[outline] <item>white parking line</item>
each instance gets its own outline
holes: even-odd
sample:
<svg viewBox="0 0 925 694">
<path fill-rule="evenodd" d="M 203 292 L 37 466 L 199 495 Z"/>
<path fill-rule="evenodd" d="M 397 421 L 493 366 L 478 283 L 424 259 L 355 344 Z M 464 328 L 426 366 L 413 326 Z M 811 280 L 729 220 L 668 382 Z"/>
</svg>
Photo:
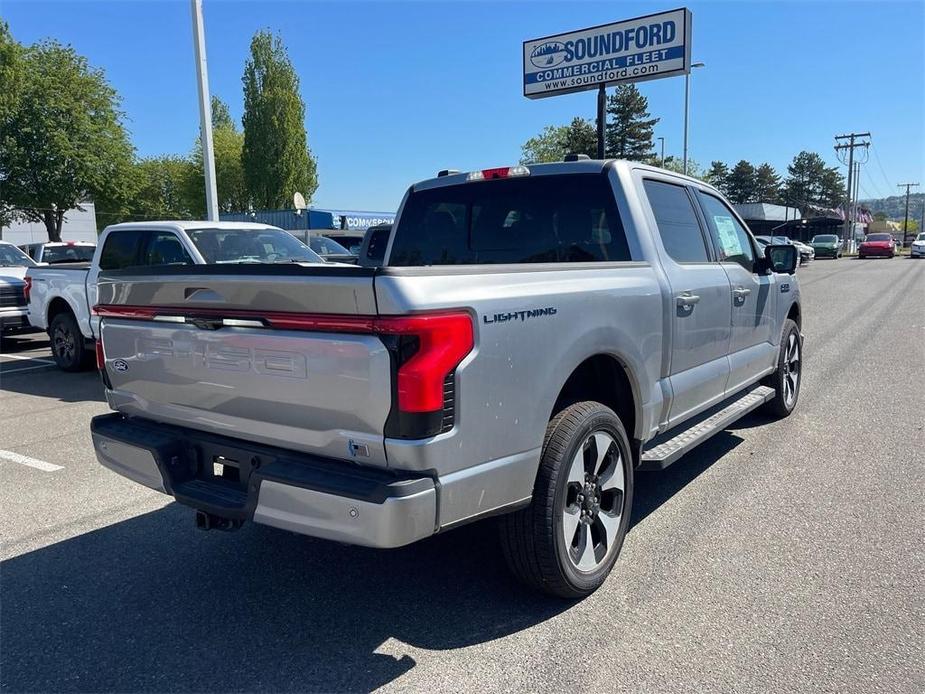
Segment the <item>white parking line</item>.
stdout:
<svg viewBox="0 0 925 694">
<path fill-rule="evenodd" d="M 0 460 L 3 460 L 28 466 L 47 472 L 51 472 L 63 469 L 63 466 L 53 464 L 9 451 L 4 450 L 0 450 Z"/>
<path fill-rule="evenodd" d="M 22 368 L 11 368 L 0 372 L 1 373 L 9 375 L 40 369 L 46 369 L 55 365 L 52 363 L 50 364 L 42 364 L 35 366 L 29 366 Z M 3 362 L 0 362 L 1 366 Z"/>
<path fill-rule="evenodd" d="M 15 360 L 34 361 L 43 363 L 48 364 L 52 364 L 56 363 L 53 360 L 27 356 L 22 355 L 6 354 L 0 354 L 0 357 L 7 358 Z"/>
</svg>

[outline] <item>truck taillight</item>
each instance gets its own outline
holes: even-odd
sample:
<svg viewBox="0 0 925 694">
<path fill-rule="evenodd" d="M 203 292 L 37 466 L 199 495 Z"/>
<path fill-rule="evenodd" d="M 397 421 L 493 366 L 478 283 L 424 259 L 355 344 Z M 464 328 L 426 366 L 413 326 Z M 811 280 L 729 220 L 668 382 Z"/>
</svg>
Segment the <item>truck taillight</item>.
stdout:
<svg viewBox="0 0 925 694">
<path fill-rule="evenodd" d="M 397 378 L 397 406 L 402 412 L 417 413 L 442 411 L 444 404 L 444 383 L 447 377 L 471 351 L 474 345 L 472 319 L 467 313 L 448 313 L 401 317 L 383 317 L 375 320 L 376 332 L 383 335 L 394 335 L 417 338 L 417 348 L 398 365 Z"/>
<path fill-rule="evenodd" d="M 105 354 L 102 339 L 98 339 L 95 344 L 96 364 L 102 380 L 104 387 L 110 391 L 112 388 L 112 384 L 106 369 L 105 360 Z"/>
<path fill-rule="evenodd" d="M 25 302 L 28 303 L 30 299 L 32 284 L 32 277 L 27 276 L 23 278 L 24 283 L 23 294 Z"/>
</svg>

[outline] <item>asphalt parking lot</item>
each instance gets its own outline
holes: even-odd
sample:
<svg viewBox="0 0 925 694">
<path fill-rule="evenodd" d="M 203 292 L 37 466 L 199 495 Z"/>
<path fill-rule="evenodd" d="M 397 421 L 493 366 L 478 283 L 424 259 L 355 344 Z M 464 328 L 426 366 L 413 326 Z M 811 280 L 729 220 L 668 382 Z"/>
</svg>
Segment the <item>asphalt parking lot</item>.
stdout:
<svg viewBox="0 0 925 694">
<path fill-rule="evenodd" d="M 817 261 L 800 271 L 807 341 L 802 397 L 795 415 L 777 423 L 752 414 L 661 473 L 639 474 L 632 527 L 615 570 L 601 591 L 575 605 L 527 593 L 507 574 L 489 520 L 391 553 L 343 546 L 249 524 L 236 533 L 196 532 L 191 512 L 98 466 L 87 431 L 90 417 L 107 411 L 96 373 L 64 374 L 49 364 L 44 334 L 4 341 L 0 366 L 0 491 L 2 558 L 0 569 L 0 687 L 6 691 L 361 691 L 379 688 L 418 691 L 852 691 L 921 692 L 925 687 L 925 510 L 925 262 L 900 259 Z"/>
</svg>

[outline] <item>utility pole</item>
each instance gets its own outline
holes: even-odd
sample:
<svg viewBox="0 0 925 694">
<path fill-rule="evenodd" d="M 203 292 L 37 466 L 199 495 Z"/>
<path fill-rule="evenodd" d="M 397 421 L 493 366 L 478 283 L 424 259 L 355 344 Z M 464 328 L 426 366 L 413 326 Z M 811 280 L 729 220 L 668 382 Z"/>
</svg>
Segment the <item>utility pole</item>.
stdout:
<svg viewBox="0 0 925 694">
<path fill-rule="evenodd" d="M 202 148 L 206 199 L 206 216 L 209 221 L 219 221 L 213 144 L 211 107 L 207 71 L 204 31 L 201 0 L 191 0 L 191 6 L 193 25 L 195 59 L 196 63 L 201 127 L 201 144 Z"/>
<path fill-rule="evenodd" d="M 845 217 L 843 231 L 843 241 L 847 249 L 848 240 L 853 234 L 853 222 L 851 212 L 851 201 L 854 182 L 854 152 L 856 148 L 864 147 L 866 152 L 870 144 L 870 132 L 863 133 L 851 133 L 844 135 L 835 136 L 836 144 L 835 149 L 840 161 L 847 164 L 848 170 L 847 192 L 848 196 L 848 208 L 845 212 Z M 843 151 L 847 151 L 847 163 L 841 157 Z M 848 139 L 847 143 L 840 142 Z"/>
<path fill-rule="evenodd" d="M 855 162 L 855 168 L 854 189 L 853 198 L 852 217 L 856 220 L 858 216 L 859 204 L 859 189 L 861 162 Z"/>
<path fill-rule="evenodd" d="M 902 244 L 905 245 L 908 225 L 909 209 L 909 199 L 911 187 L 918 187 L 920 183 L 903 183 L 898 185 L 899 188 L 905 187 L 906 189 L 903 231 Z M 923 217 L 925 217 L 925 210 L 923 210 Z M 922 231 L 921 227 L 919 231 Z"/>
<path fill-rule="evenodd" d="M 664 149 L 665 145 L 665 137 L 659 137 L 657 138 L 660 142 L 661 149 L 660 162 L 660 167 L 664 169 L 665 159 Z"/>
</svg>

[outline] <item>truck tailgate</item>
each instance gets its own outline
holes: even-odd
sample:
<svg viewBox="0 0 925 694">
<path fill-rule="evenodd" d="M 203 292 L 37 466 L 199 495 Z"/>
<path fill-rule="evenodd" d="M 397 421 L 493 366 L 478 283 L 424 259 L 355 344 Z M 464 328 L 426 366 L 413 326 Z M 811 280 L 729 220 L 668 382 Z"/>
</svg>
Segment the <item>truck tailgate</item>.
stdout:
<svg viewBox="0 0 925 694">
<path fill-rule="evenodd" d="M 99 279 L 101 330 L 111 405 L 123 413 L 326 456 L 386 466 L 382 432 L 391 407 L 391 357 L 379 336 L 337 330 L 339 316 L 346 325 L 376 314 L 372 270 L 352 267 L 260 266 L 204 266 L 118 272 Z"/>
</svg>

